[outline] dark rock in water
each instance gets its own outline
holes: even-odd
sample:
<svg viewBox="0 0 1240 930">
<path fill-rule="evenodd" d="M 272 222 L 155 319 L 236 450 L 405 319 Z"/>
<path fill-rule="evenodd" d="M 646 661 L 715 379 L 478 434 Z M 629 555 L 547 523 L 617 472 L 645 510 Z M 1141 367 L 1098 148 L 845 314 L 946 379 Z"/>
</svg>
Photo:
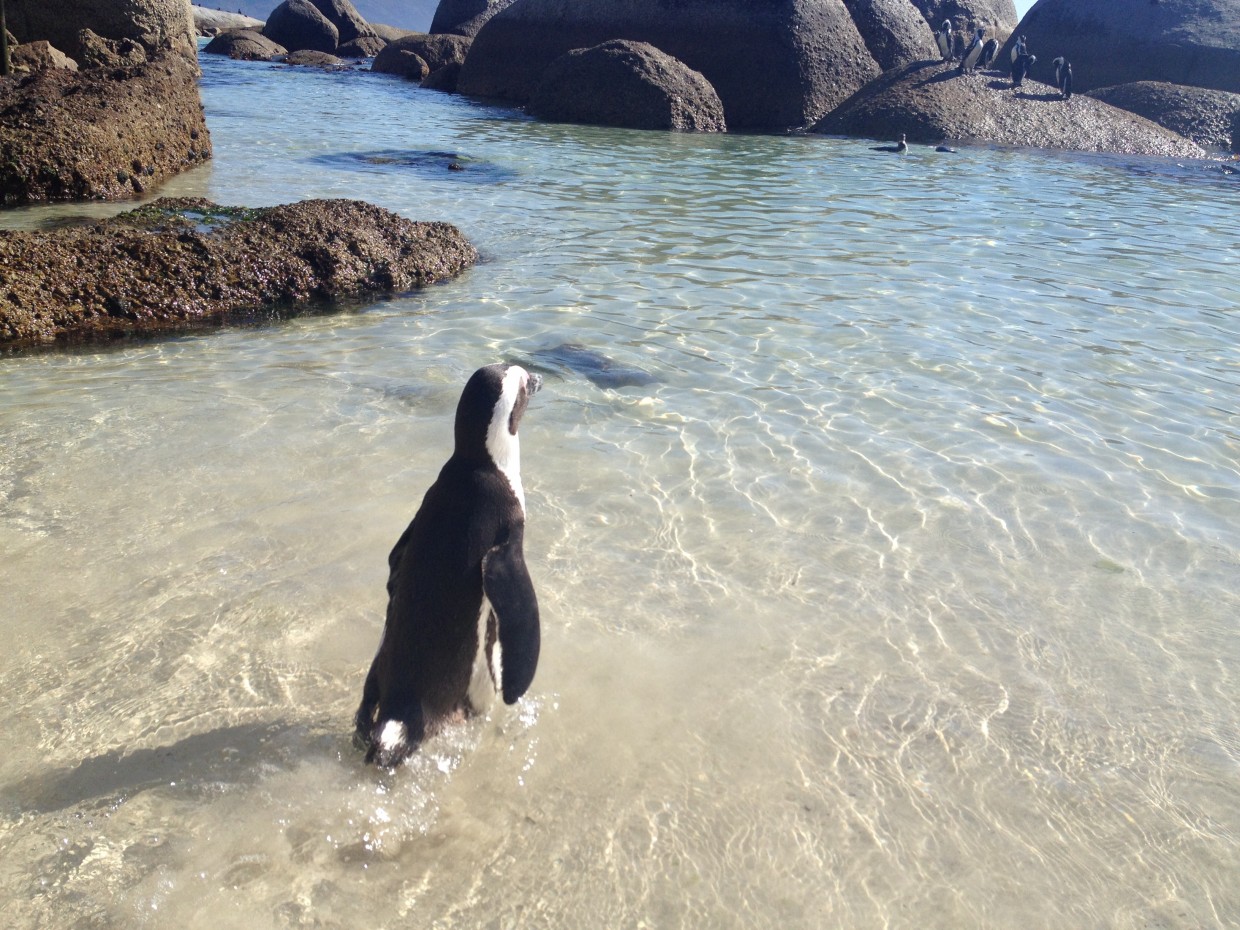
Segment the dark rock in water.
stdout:
<svg viewBox="0 0 1240 930">
<path fill-rule="evenodd" d="M 372 62 L 371 71 L 390 74 L 414 81 L 422 81 L 430 75 L 430 68 L 427 62 L 417 54 L 406 49 L 392 49 L 390 44 Z"/>
<path fill-rule="evenodd" d="M 919 60 L 932 60 L 939 57 L 937 46 L 931 29 L 926 19 L 909 0 L 843 0 L 869 52 L 882 69 L 886 70 Z"/>
<path fill-rule="evenodd" d="M 456 93 L 461 69 L 461 64 L 451 63 L 430 73 L 422 82 L 422 87 L 429 89 L 438 90 L 450 93 Z"/>
<path fill-rule="evenodd" d="M 463 63 L 470 48 L 471 40 L 460 36 L 452 35 L 431 35 L 416 33 L 391 41 L 376 57 L 371 69 L 377 72 L 397 74 L 408 77 L 402 54 L 412 53 L 425 62 L 430 73 L 452 64 L 459 65 Z"/>
<path fill-rule="evenodd" d="M 306 49 L 334 53 L 339 44 L 339 30 L 310 0 L 285 0 L 270 13 L 262 31 L 262 35 L 292 51 Z"/>
<path fill-rule="evenodd" d="M 1143 81 L 1092 90 L 1088 95 L 1108 104 L 1142 116 L 1205 147 L 1240 150 L 1240 140 L 1233 136 L 1232 121 L 1240 116 L 1240 94 L 1150 81 Z"/>
<path fill-rule="evenodd" d="M 136 196 L 176 173 L 206 161 L 211 155 L 211 146 L 199 96 L 197 63 L 179 54 L 170 54 L 132 69 L 46 70 L 22 78 L 0 81 L 0 202 L 6 205 L 60 200 L 117 200 Z"/>
<path fill-rule="evenodd" d="M 340 58 L 371 58 L 377 56 L 388 43 L 385 39 L 375 36 L 362 36 L 342 44 L 337 48 L 336 53 Z"/>
<path fill-rule="evenodd" d="M 442 180 L 449 176 L 457 180 L 490 184 L 513 179 L 518 176 L 513 171 L 493 163 L 452 152 L 408 150 L 381 150 L 371 151 L 333 153 L 313 157 L 313 162 L 330 167 L 364 171 L 409 171 L 427 179 Z"/>
<path fill-rule="evenodd" d="M 271 60 L 277 56 L 286 54 L 287 50 L 252 28 L 222 32 L 216 35 L 203 49 L 204 53 L 225 55 L 236 60 Z"/>
<path fill-rule="evenodd" d="M 1074 88 L 1078 93 L 1100 87 L 1144 81 L 1154 81 L 1240 93 L 1240 5 L 1233 0 L 1166 0 L 1162 2 L 1101 0 L 1038 0 L 1021 21 L 1016 33 L 1026 35 L 1030 52 L 1064 57 L 1073 64 Z M 1012 39 L 999 55 L 1007 56 Z"/>
<path fill-rule="evenodd" d="M 338 69 L 347 67 L 346 62 L 337 56 L 328 53 L 304 49 L 291 52 L 285 57 L 284 62 L 289 65 L 298 66 L 315 67 L 327 69 Z"/>
<path fill-rule="evenodd" d="M 539 119 L 645 129 L 705 132 L 726 132 L 723 108 L 714 89 L 702 75 L 648 44 L 616 39 L 593 48 L 572 50 L 549 65 L 529 102 L 528 111 Z"/>
<path fill-rule="evenodd" d="M 454 34 L 473 38 L 486 22 L 499 12 L 512 4 L 515 0 L 440 0 L 429 31 L 433 34 Z"/>
<path fill-rule="evenodd" d="M 1181 157 L 1201 157 L 1205 154 L 1196 144 L 1138 116 L 1082 96 L 1063 102 L 1057 88 L 1028 81 L 1021 90 L 1010 90 L 1010 82 L 976 74 L 957 76 L 954 65 L 935 62 L 914 64 L 889 72 L 865 87 L 815 127 L 816 132 L 883 139 L 895 126 L 906 132 L 910 142 L 936 144 L 945 140 L 990 142 L 1003 145 Z"/>
<path fill-rule="evenodd" d="M 573 49 L 592 47 L 616 38 L 649 43 L 704 76 L 714 87 L 723 104 L 729 129 L 783 129 L 811 124 L 880 72 L 841 0 L 715 0 L 711 3 L 657 0 L 519 0 L 493 16 L 478 32 L 461 72 L 459 92 L 526 103 L 551 62 Z"/>
<path fill-rule="evenodd" d="M 338 44 L 348 43 L 366 36 L 374 36 L 374 32 L 350 0 L 309 0 L 323 16 L 337 28 Z"/>
<path fill-rule="evenodd" d="M 244 311 L 259 312 L 313 301 L 334 300 L 381 292 L 404 291 L 454 275 L 476 262 L 477 253 L 456 228 L 442 223 L 417 223 L 370 204 L 345 200 L 314 200 L 263 209 L 228 208 L 199 199 L 162 199 L 111 220 L 53 231 L 0 232 L 0 344 L 26 344 L 74 337 L 172 329 L 220 321 Z"/>
<path fill-rule="evenodd" d="M 598 352 L 577 343 L 566 343 L 551 348 L 535 351 L 531 356 L 539 363 L 562 375 L 566 371 L 582 375 L 597 386 L 605 388 L 616 388 L 632 386 L 645 386 L 657 383 L 657 379 L 642 369 L 620 365 Z"/>
</svg>

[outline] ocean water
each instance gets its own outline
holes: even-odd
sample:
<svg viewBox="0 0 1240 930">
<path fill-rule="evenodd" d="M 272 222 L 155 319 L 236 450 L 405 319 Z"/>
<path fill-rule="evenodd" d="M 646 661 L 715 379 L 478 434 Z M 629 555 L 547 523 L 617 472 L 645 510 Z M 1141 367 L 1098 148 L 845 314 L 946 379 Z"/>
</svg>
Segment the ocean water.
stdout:
<svg viewBox="0 0 1240 930">
<path fill-rule="evenodd" d="M 553 125 L 367 73 L 331 74 L 207 58 L 202 86 L 216 159 L 159 191 L 254 206 L 320 196 L 365 198 L 411 218 L 455 222 L 479 246 L 484 261 L 459 279 L 419 292 L 307 316 L 148 340 L 0 357 L 0 650 L 0 891 L 8 927 L 241 928 L 1226 928 L 1240 922 L 1240 180 L 1211 165 L 984 149 L 880 156 L 864 141 L 793 135 L 696 137 Z M 350 743 L 350 719 L 382 625 L 386 556 L 450 449 L 452 409 L 470 371 L 495 360 L 517 360 L 547 375 L 522 426 L 528 557 L 542 607 L 543 660 L 527 698 L 436 737 L 397 771 L 367 769 Z M 0 215 L 6 226 L 48 226 L 121 206 L 35 208 Z M 595 384 L 584 357 L 645 373 L 644 385 Z"/>
</svg>

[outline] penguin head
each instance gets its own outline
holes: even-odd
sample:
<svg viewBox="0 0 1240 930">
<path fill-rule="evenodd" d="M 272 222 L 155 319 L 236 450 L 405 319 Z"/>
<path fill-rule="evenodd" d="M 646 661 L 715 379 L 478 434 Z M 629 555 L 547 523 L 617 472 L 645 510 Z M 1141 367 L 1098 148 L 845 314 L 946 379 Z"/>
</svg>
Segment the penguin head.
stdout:
<svg viewBox="0 0 1240 930">
<path fill-rule="evenodd" d="M 456 456 L 474 459 L 489 458 L 502 468 L 518 454 L 517 429 L 531 397 L 540 387 L 543 379 L 519 366 L 500 363 L 480 368 L 471 377 L 464 388 L 457 408 L 455 426 Z"/>
</svg>

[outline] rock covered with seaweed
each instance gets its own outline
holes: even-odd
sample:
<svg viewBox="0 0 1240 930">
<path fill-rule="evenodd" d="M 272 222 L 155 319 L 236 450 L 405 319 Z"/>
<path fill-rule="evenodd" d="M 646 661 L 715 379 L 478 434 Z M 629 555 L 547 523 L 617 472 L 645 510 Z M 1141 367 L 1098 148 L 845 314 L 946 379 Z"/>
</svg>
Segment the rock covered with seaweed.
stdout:
<svg viewBox="0 0 1240 930">
<path fill-rule="evenodd" d="M 377 206 L 352 200 L 316 200 L 260 209 L 232 208 L 192 199 L 160 199 L 142 208 L 92 225 L 47 231 L 0 232 L 0 344 L 27 344 L 138 331 L 151 332 L 219 322 L 233 315 L 295 309 L 299 304 L 410 290 L 458 274 L 477 260 L 477 253 L 460 231 L 448 224 L 411 221 Z"/>
</svg>

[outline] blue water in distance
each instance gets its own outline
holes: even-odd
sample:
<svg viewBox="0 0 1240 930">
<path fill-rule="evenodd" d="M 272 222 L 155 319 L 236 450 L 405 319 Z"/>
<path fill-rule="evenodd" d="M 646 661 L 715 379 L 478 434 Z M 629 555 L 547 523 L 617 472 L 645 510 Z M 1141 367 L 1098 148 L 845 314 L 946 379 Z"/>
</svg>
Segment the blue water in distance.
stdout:
<svg viewBox="0 0 1240 930">
<path fill-rule="evenodd" d="M 160 190 L 255 207 L 309 197 L 364 198 L 413 219 L 452 221 L 481 249 L 482 263 L 451 283 L 327 314 L 148 341 L 0 358 L 0 551 L 4 552 L 0 674 L 10 698 L 0 710 L 0 878 L 11 926 L 356 927 L 1224 927 L 1240 923 L 1240 302 L 1239 183 L 1216 165 L 987 149 L 880 156 L 867 141 L 807 136 L 689 136 L 558 125 L 363 72 L 329 73 L 205 58 L 202 90 L 216 158 Z M 454 400 L 475 366 L 515 359 L 548 375 L 522 426 L 528 558 L 542 605 L 545 652 L 528 698 L 440 736 L 397 773 L 366 770 L 349 744 L 349 720 L 382 623 L 386 556 L 448 452 Z M 114 205 L 12 211 L 5 224 L 35 226 L 122 209 Z M 643 374 L 610 384 L 603 371 Z"/>
</svg>

